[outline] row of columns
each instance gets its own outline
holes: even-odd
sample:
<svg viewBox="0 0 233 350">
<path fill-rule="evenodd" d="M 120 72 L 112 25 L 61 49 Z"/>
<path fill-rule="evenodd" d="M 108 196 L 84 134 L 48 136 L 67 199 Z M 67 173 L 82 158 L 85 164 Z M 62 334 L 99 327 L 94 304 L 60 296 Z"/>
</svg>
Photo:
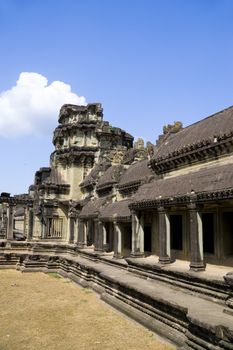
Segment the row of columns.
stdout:
<svg viewBox="0 0 233 350">
<path fill-rule="evenodd" d="M 194 270 L 203 270 L 205 267 L 203 249 L 203 243 L 202 222 L 200 213 L 195 203 L 188 204 L 189 218 L 190 246 L 191 261 L 190 262 L 190 268 Z M 167 264 L 171 262 L 170 233 L 170 227 L 169 216 L 164 207 L 158 207 L 159 237 L 159 262 L 162 264 Z M 132 246 L 131 257 L 140 257 L 144 256 L 144 214 L 132 211 Z M 97 219 L 94 219 L 94 226 L 95 238 L 94 245 L 96 250 L 103 251 L 106 244 L 106 229 L 105 224 Z M 122 235 L 121 228 L 118 222 L 114 220 L 113 224 L 114 230 L 114 255 L 117 259 L 122 257 Z M 87 220 L 79 219 L 78 224 L 78 234 L 77 243 L 80 248 L 87 247 L 87 235 L 89 222 Z M 7 241 L 13 240 L 14 218 L 15 206 L 11 204 L 8 204 L 7 209 L 7 232 L 6 237 Z M 75 227 L 76 217 L 71 215 L 68 222 L 69 232 L 69 243 L 73 243 L 75 238 Z M 28 222 L 27 239 L 31 239 L 33 232 L 33 208 L 27 208 L 28 213 Z"/>
<path fill-rule="evenodd" d="M 189 214 L 190 251 L 190 269 L 197 271 L 204 270 L 205 268 L 203 248 L 203 237 L 202 222 L 201 215 L 195 203 L 190 203 L 187 207 Z M 158 207 L 158 222 L 159 244 L 159 262 L 162 264 L 167 264 L 171 263 L 171 254 L 170 231 L 170 222 L 168 213 L 164 207 Z M 139 214 L 132 210 L 132 250 L 131 257 L 137 257 L 144 256 L 144 218 L 143 214 Z"/>
<path fill-rule="evenodd" d="M 205 267 L 203 249 L 203 242 L 202 221 L 200 213 L 197 207 L 194 203 L 190 203 L 187 208 L 189 212 L 190 251 L 190 268 L 195 271 L 205 270 Z M 171 263 L 170 225 L 169 215 L 164 207 L 158 207 L 158 222 L 159 244 L 159 262 L 162 264 L 167 264 Z M 144 214 L 132 211 L 132 244 L 131 257 L 144 257 Z M 106 229 L 105 224 L 97 219 L 95 219 L 95 243 L 94 241 L 95 250 L 99 251 L 103 251 L 106 243 Z M 114 233 L 114 258 L 122 258 L 123 245 L 122 238 L 122 232 L 120 224 L 116 221 L 113 221 Z M 79 219 L 78 247 L 82 248 L 87 246 L 87 223 L 84 219 Z"/>
<path fill-rule="evenodd" d="M 77 230 L 77 235 L 76 242 L 74 242 L 74 230 L 76 218 L 70 218 L 69 223 L 69 242 L 71 243 L 75 243 L 77 244 L 79 248 L 86 248 L 88 244 L 88 232 L 90 229 L 90 220 L 86 220 L 81 218 L 78 219 Z M 94 225 L 94 239 L 93 243 L 96 250 L 103 251 L 106 244 L 106 228 L 104 224 L 104 223 L 97 219 L 93 219 Z"/>
<path fill-rule="evenodd" d="M 189 214 L 188 213 L 189 221 L 190 247 L 190 268 L 195 271 L 205 270 L 204 256 L 203 249 L 203 237 L 202 222 L 201 215 L 195 203 L 190 203 L 187 207 Z M 169 215 L 164 207 L 158 207 L 158 218 L 159 246 L 159 262 L 162 264 L 166 264 L 171 263 L 171 247 L 170 224 Z M 143 255 L 143 240 L 142 235 L 144 238 L 143 225 L 143 215 L 140 220 L 134 212 L 135 220 L 138 224 L 139 228 L 132 223 L 132 252 L 134 256 L 139 255 L 137 256 Z M 135 254 L 135 249 L 137 249 L 137 253 Z"/>
<path fill-rule="evenodd" d="M 193 204 L 189 204 L 187 208 L 189 212 L 189 222 L 190 244 L 190 269 L 196 271 L 200 271 L 205 269 L 204 257 L 203 246 L 203 238 L 202 221 L 200 213 L 197 208 L 196 204 L 192 203 Z M 162 264 L 167 264 L 171 262 L 170 234 L 170 223 L 168 214 L 163 206 L 158 208 L 159 228 L 159 262 Z"/>
<path fill-rule="evenodd" d="M 188 204 L 189 218 L 190 246 L 190 256 L 191 254 L 190 265 L 190 269 L 197 271 L 205 269 L 203 249 L 203 243 L 202 222 L 200 213 L 195 203 Z M 164 207 L 158 207 L 158 214 L 159 248 L 159 262 L 162 264 L 167 264 L 171 262 L 170 233 L 170 228 L 169 215 Z M 131 257 L 144 257 L 144 214 L 132 211 L 132 246 Z M 101 221 L 97 219 L 94 219 L 94 242 L 95 250 L 99 251 L 103 251 L 106 244 L 106 236 L 107 236 L 105 224 Z M 122 258 L 123 243 L 122 240 L 122 231 L 120 225 L 117 221 L 113 221 L 114 233 L 114 258 Z M 76 243 L 81 248 L 87 247 L 88 220 L 80 219 L 78 221 L 78 235 Z M 9 242 L 13 240 L 14 218 L 14 205 L 8 203 L 7 210 L 7 231 L 6 238 Z M 68 221 L 69 243 L 74 243 L 75 237 L 75 233 L 76 217 L 71 215 Z M 33 208 L 27 207 L 28 220 L 27 239 L 31 239 L 33 234 Z"/>
</svg>

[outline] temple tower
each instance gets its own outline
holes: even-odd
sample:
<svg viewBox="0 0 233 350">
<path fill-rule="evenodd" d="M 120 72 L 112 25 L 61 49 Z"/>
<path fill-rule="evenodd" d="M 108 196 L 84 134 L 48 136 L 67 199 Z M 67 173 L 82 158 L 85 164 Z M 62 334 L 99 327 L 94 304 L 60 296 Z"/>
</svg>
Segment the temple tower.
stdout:
<svg viewBox="0 0 233 350">
<path fill-rule="evenodd" d="M 55 129 L 54 134 L 53 141 L 55 149 L 51 156 L 51 168 L 54 168 L 58 174 L 62 177 L 64 182 L 70 185 L 69 199 L 77 199 L 81 197 L 81 194 L 79 185 L 97 162 L 112 150 L 119 146 L 124 146 L 128 148 L 132 147 L 133 137 L 119 128 L 114 128 L 107 122 L 103 121 L 103 110 L 100 103 L 93 103 L 86 106 L 68 105 L 62 106 L 59 116 L 59 126 Z"/>
</svg>

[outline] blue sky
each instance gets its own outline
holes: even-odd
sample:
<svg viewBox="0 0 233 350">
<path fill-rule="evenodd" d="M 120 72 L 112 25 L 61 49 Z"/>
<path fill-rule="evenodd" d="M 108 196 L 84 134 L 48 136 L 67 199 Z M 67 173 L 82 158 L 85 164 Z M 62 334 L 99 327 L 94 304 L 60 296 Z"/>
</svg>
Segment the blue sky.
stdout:
<svg viewBox="0 0 233 350">
<path fill-rule="evenodd" d="M 67 98 L 84 96 L 87 102 L 102 102 L 106 119 L 112 124 L 123 128 L 135 136 L 154 142 L 165 124 L 180 120 L 187 125 L 233 104 L 233 1 L 229 0 L 64 0 L 0 0 L 0 45 L 1 49 L 0 82 L 0 144 L 1 154 L 0 191 L 7 191 L 13 194 L 26 192 L 29 185 L 33 183 L 34 173 L 38 168 L 49 164 L 49 156 L 53 149 L 52 140 L 52 131 L 56 126 L 60 102 Z M 48 104 L 54 99 L 46 99 L 42 91 L 45 87 L 56 88 L 53 107 Z M 37 73 L 33 87 L 25 74 L 20 76 L 22 72 Z M 13 109 L 10 113 L 5 103 L 5 99 L 10 99 Z M 31 100 L 38 104 L 32 108 Z M 48 82 L 44 81 L 41 76 L 47 78 Z M 34 99 L 33 91 L 38 92 Z"/>
</svg>

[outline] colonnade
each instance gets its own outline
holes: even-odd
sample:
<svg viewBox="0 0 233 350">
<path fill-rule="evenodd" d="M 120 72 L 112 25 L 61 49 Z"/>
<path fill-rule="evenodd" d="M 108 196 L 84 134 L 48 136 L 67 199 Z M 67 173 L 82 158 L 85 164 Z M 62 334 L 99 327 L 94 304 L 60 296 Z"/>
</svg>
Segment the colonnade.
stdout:
<svg viewBox="0 0 233 350">
<path fill-rule="evenodd" d="M 76 244 L 78 248 L 86 248 L 88 245 L 88 233 L 90 230 L 90 224 L 92 220 L 92 229 L 94 234 L 92 243 L 95 250 L 101 252 L 105 251 L 107 244 L 107 234 L 106 223 L 97 218 L 89 219 L 78 218 L 77 215 L 69 215 L 68 220 L 68 230 L 67 241 L 72 244 Z M 203 240 L 202 219 L 199 210 L 195 203 L 187 205 L 188 215 L 188 220 L 190 239 L 190 269 L 197 271 L 205 269 L 203 246 Z M 159 261 L 162 265 L 171 263 L 171 232 L 168 209 L 162 206 L 157 208 L 158 215 Z M 144 215 L 142 211 L 131 210 L 131 214 L 132 240 L 130 257 L 144 257 Z M 123 236 L 121 223 L 115 219 L 112 221 L 114 242 L 113 241 L 114 253 L 114 258 L 123 258 Z M 14 236 L 13 232 L 14 228 L 14 214 L 16 205 L 8 202 L 7 207 L 7 222 L 6 239 L 8 243 L 13 240 Z M 33 208 L 29 206 L 25 206 L 26 214 L 28 222 L 26 239 L 31 240 L 33 236 L 33 223 L 34 219 Z"/>
<path fill-rule="evenodd" d="M 204 270 L 205 268 L 203 248 L 203 239 L 202 220 L 200 212 L 196 204 L 192 203 L 187 206 L 188 216 L 188 221 L 190 240 L 190 269 L 197 271 Z M 159 245 L 158 250 L 159 254 L 159 263 L 164 264 L 168 264 L 172 262 L 171 255 L 171 231 L 169 213 L 169 209 L 161 206 L 157 208 L 158 218 L 158 239 Z M 130 257 L 136 258 L 145 257 L 144 246 L 144 212 L 132 210 L 131 213 L 132 240 Z M 94 238 L 93 243 L 95 251 L 105 251 L 107 234 L 106 229 L 106 222 L 102 221 L 95 217 L 94 222 Z M 115 219 L 112 221 L 114 236 L 114 258 L 123 258 L 123 234 L 121 224 L 123 224 Z M 86 248 L 87 246 L 88 225 L 89 219 L 78 218 L 77 232 L 76 237 L 76 243 L 79 248 Z M 70 237 L 74 237 L 73 232 L 73 226 L 70 226 Z"/>
</svg>

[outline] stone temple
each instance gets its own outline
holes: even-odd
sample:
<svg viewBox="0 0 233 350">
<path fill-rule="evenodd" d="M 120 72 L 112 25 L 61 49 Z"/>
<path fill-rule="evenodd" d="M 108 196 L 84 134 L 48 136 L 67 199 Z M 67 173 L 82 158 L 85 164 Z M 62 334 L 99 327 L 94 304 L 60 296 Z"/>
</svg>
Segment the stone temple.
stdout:
<svg viewBox="0 0 233 350">
<path fill-rule="evenodd" d="M 89 286 L 99 293 L 102 299 L 177 345 L 179 349 L 213 349 L 233 349 L 233 106 L 184 128 L 180 122 L 165 126 L 155 145 L 149 143 L 145 146 L 142 138 L 135 142 L 132 136 L 120 128 L 111 126 L 104 118 L 101 103 L 93 103 L 86 106 L 62 105 L 53 138 L 54 150 L 50 157 L 50 167 L 42 167 L 36 172 L 34 182 L 29 188 L 28 194 L 12 196 L 2 192 L 0 199 L 0 268 L 16 267 L 20 271 L 55 271 L 85 286 Z"/>
</svg>

